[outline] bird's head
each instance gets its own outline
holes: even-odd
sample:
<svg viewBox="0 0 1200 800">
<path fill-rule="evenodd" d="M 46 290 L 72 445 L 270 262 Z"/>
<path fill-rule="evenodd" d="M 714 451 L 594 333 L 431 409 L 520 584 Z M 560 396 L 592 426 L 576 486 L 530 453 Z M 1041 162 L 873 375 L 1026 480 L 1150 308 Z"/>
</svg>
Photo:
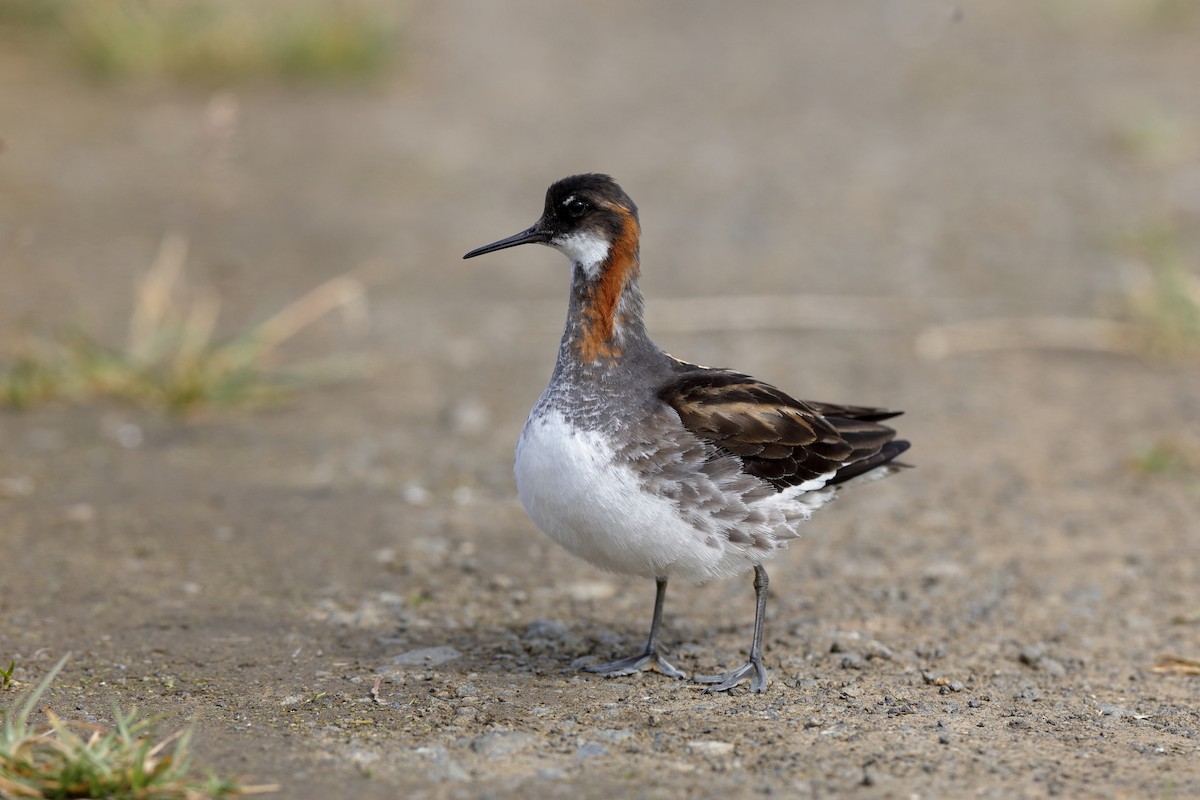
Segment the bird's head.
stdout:
<svg viewBox="0 0 1200 800">
<path fill-rule="evenodd" d="M 636 261 L 640 231 L 637 208 L 632 200 L 610 176 L 590 173 L 573 176 L 557 181 L 548 188 L 542 216 L 528 229 L 471 251 L 463 257 L 470 258 L 503 249 L 531 243 L 545 244 L 562 252 L 573 264 L 583 268 L 590 279 L 595 280 L 616 255 Z"/>
</svg>

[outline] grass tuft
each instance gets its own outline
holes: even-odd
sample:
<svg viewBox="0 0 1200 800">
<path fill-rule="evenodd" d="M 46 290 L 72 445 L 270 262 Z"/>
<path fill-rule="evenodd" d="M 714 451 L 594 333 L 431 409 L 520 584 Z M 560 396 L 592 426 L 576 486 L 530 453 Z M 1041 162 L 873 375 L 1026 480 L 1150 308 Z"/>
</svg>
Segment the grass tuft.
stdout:
<svg viewBox="0 0 1200 800">
<path fill-rule="evenodd" d="M 1200 157 L 1200 126 L 1196 121 L 1176 111 L 1151 106 L 1127 114 L 1113 125 L 1113 143 L 1118 151 L 1138 166 L 1159 169 L 1173 170 L 1182 168 Z"/>
<path fill-rule="evenodd" d="M 1129 315 L 1145 332 L 1147 348 L 1151 355 L 1168 358 L 1188 357 L 1200 354 L 1200 277 L 1189 263 L 1181 234 L 1174 225 L 1147 229 L 1131 237 L 1126 248 L 1132 257 L 1131 287 L 1127 295 Z"/>
<path fill-rule="evenodd" d="M 1167 475 L 1200 477 L 1200 448 L 1186 441 L 1173 439 L 1158 441 L 1132 458 L 1131 465 L 1135 472 L 1149 476 Z"/>
<path fill-rule="evenodd" d="M 401 19 L 395 3 L 381 0 L 168 0 L 8 0 L 13 8 L 0 14 L 0 21 L 55 39 L 87 72 L 102 79 L 166 79 L 212 84 L 265 78 L 306 80 L 364 78 L 378 74 L 393 62 L 400 48 Z"/>
<path fill-rule="evenodd" d="M 1200 6 L 1192 0 L 1036 0 L 1026 5 L 1058 29 L 1069 33 L 1092 32 L 1120 33 L 1125 32 L 1166 33 L 1188 31 L 1200 20 Z"/>
<path fill-rule="evenodd" d="M 65 655 L 34 689 L 4 712 L 0 736 L 0 798 L 112 798 L 116 800 L 198 800 L 279 791 L 277 786 L 245 786 L 235 779 L 226 779 L 211 775 L 204 779 L 189 778 L 191 730 L 185 730 L 155 743 L 150 719 L 140 718 L 135 709 L 125 714 L 114 708 L 114 723 L 111 728 L 83 722 L 64 720 L 45 708 L 49 726 L 38 731 L 30 726 L 29 717 L 69 657 Z"/>
<path fill-rule="evenodd" d="M 283 369 L 274 367 L 281 345 L 328 314 L 340 310 L 348 323 L 360 325 L 365 317 L 365 292 L 360 282 L 346 275 L 319 285 L 253 329 L 222 342 L 215 335 L 220 303 L 213 294 L 201 294 L 185 307 L 176 302 L 188 243 L 180 236 L 166 236 L 154 264 L 138 286 L 126 342 L 123 348 L 106 347 L 80 332 L 60 340 L 35 340 L 14 356 L 8 366 L 0 365 L 0 405 L 22 410 L 61 398 L 80 403 L 95 398 L 113 398 L 180 416 L 205 407 L 255 406 L 278 399 L 289 391 L 312 382 L 346 376 L 348 364 L 344 358 L 335 366 L 311 364 Z"/>
<path fill-rule="evenodd" d="M 0 669 L 0 690 L 7 689 L 15 684 L 13 677 L 15 669 L 15 659 L 10 659 L 10 663 L 7 669 Z"/>
</svg>

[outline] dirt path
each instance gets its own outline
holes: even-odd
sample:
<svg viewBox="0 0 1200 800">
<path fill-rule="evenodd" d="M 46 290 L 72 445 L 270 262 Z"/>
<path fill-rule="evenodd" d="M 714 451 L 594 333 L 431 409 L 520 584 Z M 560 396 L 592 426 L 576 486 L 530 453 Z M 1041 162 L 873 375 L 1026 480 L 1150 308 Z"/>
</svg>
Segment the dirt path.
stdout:
<svg viewBox="0 0 1200 800">
<path fill-rule="evenodd" d="M 167 728 L 195 718 L 199 762 L 283 785 L 287 798 L 720 796 L 905 797 L 1187 797 L 1200 795 L 1200 682 L 1153 669 L 1166 656 L 1200 659 L 1200 484 L 1194 473 L 1145 471 L 1135 464 L 1165 442 L 1200 448 L 1200 369 L 1123 357 L 1031 349 L 935 361 L 917 357 L 913 341 L 929 325 L 988 316 L 1093 314 L 1120 288 L 1123 234 L 1167 226 L 1197 263 L 1198 33 L 1049 16 L 1000 0 L 970 4 L 956 23 L 914 4 L 774 3 L 744 7 L 620 3 L 596 17 L 576 6 L 532 1 L 490 10 L 453 0 L 417 12 L 405 70 L 372 89 L 204 91 L 93 87 L 28 52 L 0 52 L 0 341 L 73 323 L 120 340 L 134 284 L 169 228 L 189 237 L 189 279 L 219 292 L 231 328 L 265 315 L 320 281 L 355 267 L 370 289 L 371 330 L 354 338 L 330 323 L 295 344 L 297 355 L 367 351 L 376 366 L 362 381 L 303 394 L 273 411 L 212 413 L 183 424 L 115 405 L 0 413 L 0 658 L 16 657 L 21 680 L 34 680 L 67 650 L 75 655 L 48 700 L 63 715 L 107 719 L 112 701 L 164 715 Z M 612 172 L 641 206 L 649 325 L 665 349 L 701 363 L 735 366 L 808 397 L 898 406 L 917 470 L 840 498 L 771 569 L 767 694 L 714 697 L 654 674 L 605 681 L 571 671 L 578 656 L 616 656 L 645 633 L 654 587 L 598 572 L 562 553 L 532 527 L 514 498 L 510 447 L 550 371 L 567 283 L 557 253 L 510 251 L 486 264 L 460 263 L 462 252 L 531 223 L 550 180 L 585 168 Z M 704 588 L 672 587 L 664 631 L 676 663 L 693 673 L 736 662 L 749 642 L 750 577 Z M 798 294 L 861 297 L 849 320 L 732 331 L 726 318 L 690 319 L 688 298 Z M 218 160 L 204 120 L 232 112 L 236 125 Z"/>
</svg>

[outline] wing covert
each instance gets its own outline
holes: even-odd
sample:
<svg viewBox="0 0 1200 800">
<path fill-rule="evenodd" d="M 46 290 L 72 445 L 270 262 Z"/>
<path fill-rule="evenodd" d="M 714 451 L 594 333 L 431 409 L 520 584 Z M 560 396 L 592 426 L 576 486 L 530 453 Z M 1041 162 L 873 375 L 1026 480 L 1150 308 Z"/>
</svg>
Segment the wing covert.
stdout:
<svg viewBox="0 0 1200 800">
<path fill-rule="evenodd" d="M 657 397 L 675 409 L 683 425 L 694 434 L 742 460 L 744 470 L 772 484 L 777 490 L 819 480 L 819 485 L 838 483 L 887 462 L 908 447 L 906 442 L 894 442 L 895 431 L 877 422 L 899 414 L 885 409 L 798 401 L 775 387 L 739 373 L 726 370 L 699 368 L 678 374 L 660 388 Z"/>
</svg>

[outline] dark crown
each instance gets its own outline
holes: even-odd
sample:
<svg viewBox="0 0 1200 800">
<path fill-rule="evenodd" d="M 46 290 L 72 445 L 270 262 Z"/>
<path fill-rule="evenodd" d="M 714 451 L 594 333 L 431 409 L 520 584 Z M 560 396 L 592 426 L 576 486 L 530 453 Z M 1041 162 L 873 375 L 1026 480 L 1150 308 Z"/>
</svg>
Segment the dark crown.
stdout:
<svg viewBox="0 0 1200 800">
<path fill-rule="evenodd" d="M 610 204 L 626 209 L 636 219 L 638 215 L 636 204 L 610 176 L 597 173 L 585 173 L 564 178 L 551 185 L 547 191 L 546 200 L 546 210 L 557 214 L 563 203 L 570 197 L 575 197 L 586 202 L 595 207 Z"/>
</svg>

